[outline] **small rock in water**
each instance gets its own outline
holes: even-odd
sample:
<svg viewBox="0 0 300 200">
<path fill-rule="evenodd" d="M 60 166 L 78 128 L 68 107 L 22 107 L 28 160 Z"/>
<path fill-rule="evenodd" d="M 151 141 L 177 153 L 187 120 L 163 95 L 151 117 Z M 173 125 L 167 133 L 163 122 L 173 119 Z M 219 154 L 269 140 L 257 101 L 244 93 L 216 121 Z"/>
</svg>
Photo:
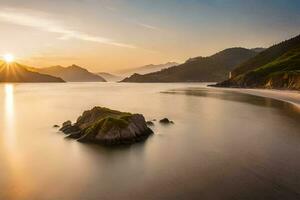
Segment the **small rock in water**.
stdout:
<svg viewBox="0 0 300 200">
<path fill-rule="evenodd" d="M 55 124 L 53 127 L 55 128 L 59 128 L 60 126 Z"/>
<path fill-rule="evenodd" d="M 148 121 L 145 123 L 149 126 L 154 126 L 154 123 L 152 121 Z"/>
<path fill-rule="evenodd" d="M 87 142 L 103 144 L 109 145 L 120 144 L 127 144 L 134 143 L 139 141 L 144 140 L 154 132 L 148 127 L 144 117 L 140 114 L 134 114 L 112 110 L 102 107 L 95 107 L 92 109 L 84 112 L 77 120 L 73 125 L 71 121 L 64 122 L 61 131 L 68 135 L 68 137 L 76 139 L 81 142 Z"/>
<path fill-rule="evenodd" d="M 63 123 L 61 129 L 60 127 L 60 131 L 64 132 L 65 134 L 69 134 L 79 131 L 79 130 L 78 126 L 75 125 L 73 126 L 71 121 L 69 120 Z"/>
<path fill-rule="evenodd" d="M 65 122 L 62 124 L 62 127 L 72 125 L 72 122 L 69 120 Z"/>
<path fill-rule="evenodd" d="M 174 122 L 169 120 L 168 118 L 164 118 L 159 121 L 159 122 L 163 124 L 174 124 Z"/>
</svg>

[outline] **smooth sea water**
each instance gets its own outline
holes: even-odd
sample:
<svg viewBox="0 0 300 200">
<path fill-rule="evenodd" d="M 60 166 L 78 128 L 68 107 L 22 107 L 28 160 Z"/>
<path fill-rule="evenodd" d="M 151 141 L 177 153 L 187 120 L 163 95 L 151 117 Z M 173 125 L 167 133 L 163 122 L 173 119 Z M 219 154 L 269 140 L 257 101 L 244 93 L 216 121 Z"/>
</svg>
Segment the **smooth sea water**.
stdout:
<svg viewBox="0 0 300 200">
<path fill-rule="evenodd" d="M 142 84 L 108 83 L 63 83 L 59 84 L 0 84 L 0 200 L 61 200 L 144 199 L 206 199 L 210 200 L 235 199 L 249 200 L 258 199 L 300 199 L 300 108 L 286 102 L 219 89 L 205 87 L 204 84 Z M 163 126 L 156 122 L 153 128 L 155 133 L 144 142 L 128 146 L 112 148 L 80 143 L 74 140 L 67 139 L 52 126 L 70 120 L 74 121 L 85 110 L 90 109 L 94 106 L 103 106 L 123 111 L 141 113 L 149 120 L 167 117 L 174 121 L 175 125 Z"/>
</svg>

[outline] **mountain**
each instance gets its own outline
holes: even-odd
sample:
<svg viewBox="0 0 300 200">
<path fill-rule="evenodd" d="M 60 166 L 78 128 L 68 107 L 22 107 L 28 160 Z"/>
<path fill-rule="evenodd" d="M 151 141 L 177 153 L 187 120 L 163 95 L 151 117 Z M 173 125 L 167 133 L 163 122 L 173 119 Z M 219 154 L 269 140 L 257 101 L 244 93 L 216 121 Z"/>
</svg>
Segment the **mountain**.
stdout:
<svg viewBox="0 0 300 200">
<path fill-rule="evenodd" d="M 116 82 L 122 80 L 122 77 L 120 76 L 115 75 L 108 73 L 104 72 L 100 72 L 96 74 L 104 78 L 106 81 L 111 82 Z"/>
<path fill-rule="evenodd" d="M 155 65 L 153 64 L 143 66 L 130 69 L 127 69 L 116 72 L 123 77 L 130 76 L 136 73 L 141 74 L 145 74 L 154 72 L 159 71 L 166 68 L 172 67 L 178 65 L 178 63 L 174 62 L 167 62 L 169 63 Z"/>
<path fill-rule="evenodd" d="M 234 87 L 257 88 L 266 88 L 289 89 L 293 89 L 300 90 L 300 35 L 289 40 L 282 42 L 267 49 L 251 59 L 243 63 L 234 70 L 232 74 L 232 78 L 223 82 L 217 84 L 216 86 L 225 87 Z"/>
<path fill-rule="evenodd" d="M 123 80 L 122 82 L 216 82 L 227 79 L 229 75 L 229 72 L 233 69 L 239 64 L 258 54 L 254 51 L 243 48 L 231 48 L 227 49 L 208 57 L 202 57 L 190 58 L 183 64 L 165 69 L 158 72 L 151 73 L 143 75 L 135 74 L 130 77 Z"/>
<path fill-rule="evenodd" d="M 267 49 L 265 48 L 260 47 L 256 48 L 252 48 L 251 50 L 256 52 L 259 53 Z"/>
<path fill-rule="evenodd" d="M 58 78 L 53 76 L 42 74 L 37 72 L 33 72 L 27 69 L 27 68 L 31 68 L 17 63 L 10 63 L 8 64 L 2 61 L 0 61 L 0 82 L 49 82 L 63 82 L 65 81 L 60 78 Z"/>
<path fill-rule="evenodd" d="M 47 74 L 53 76 L 59 77 L 68 82 L 105 82 L 106 80 L 100 76 L 92 73 L 85 69 L 81 67 L 76 65 L 73 65 L 68 67 L 56 66 L 44 68 L 38 68 L 32 69 L 30 70 L 36 71 L 40 73 Z"/>
</svg>

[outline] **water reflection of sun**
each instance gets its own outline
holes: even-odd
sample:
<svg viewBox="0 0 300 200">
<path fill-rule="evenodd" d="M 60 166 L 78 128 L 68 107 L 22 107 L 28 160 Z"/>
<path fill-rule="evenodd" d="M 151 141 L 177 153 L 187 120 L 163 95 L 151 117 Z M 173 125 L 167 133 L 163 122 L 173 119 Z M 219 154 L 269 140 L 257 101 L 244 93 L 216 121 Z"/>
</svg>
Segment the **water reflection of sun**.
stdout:
<svg viewBox="0 0 300 200">
<path fill-rule="evenodd" d="M 2 140 L 4 144 L 3 146 L 5 150 L 7 160 L 5 162 L 9 170 L 5 173 L 9 174 L 11 180 L 13 184 L 12 186 L 14 189 L 7 191 L 8 199 L 20 199 L 24 197 L 28 196 L 28 188 L 31 183 L 26 171 L 24 168 L 23 162 L 24 162 L 23 153 L 17 143 L 16 127 L 15 120 L 15 107 L 14 100 L 15 84 L 5 84 L 4 87 L 4 132 Z"/>
<path fill-rule="evenodd" d="M 9 120 L 9 119 L 12 120 L 11 118 L 13 117 L 14 111 L 14 98 L 13 91 L 14 93 L 14 88 L 12 84 L 7 84 L 3 87 L 5 87 L 5 109 L 6 119 Z"/>
<path fill-rule="evenodd" d="M 14 85 L 12 84 L 5 84 L 4 87 L 4 114 L 5 124 L 4 137 L 5 135 L 4 141 L 8 148 L 10 148 L 14 145 L 15 141 L 14 126 Z"/>
</svg>

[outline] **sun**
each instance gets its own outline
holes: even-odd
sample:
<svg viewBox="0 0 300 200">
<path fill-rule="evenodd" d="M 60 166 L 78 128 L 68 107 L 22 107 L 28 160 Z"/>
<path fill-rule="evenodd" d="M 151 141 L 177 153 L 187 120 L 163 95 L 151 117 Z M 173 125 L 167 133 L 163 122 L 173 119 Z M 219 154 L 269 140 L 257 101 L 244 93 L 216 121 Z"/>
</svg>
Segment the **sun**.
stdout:
<svg viewBox="0 0 300 200">
<path fill-rule="evenodd" d="M 14 57 L 12 54 L 6 54 L 3 56 L 3 60 L 4 59 L 6 63 L 10 63 L 14 61 L 15 58 Z"/>
</svg>

